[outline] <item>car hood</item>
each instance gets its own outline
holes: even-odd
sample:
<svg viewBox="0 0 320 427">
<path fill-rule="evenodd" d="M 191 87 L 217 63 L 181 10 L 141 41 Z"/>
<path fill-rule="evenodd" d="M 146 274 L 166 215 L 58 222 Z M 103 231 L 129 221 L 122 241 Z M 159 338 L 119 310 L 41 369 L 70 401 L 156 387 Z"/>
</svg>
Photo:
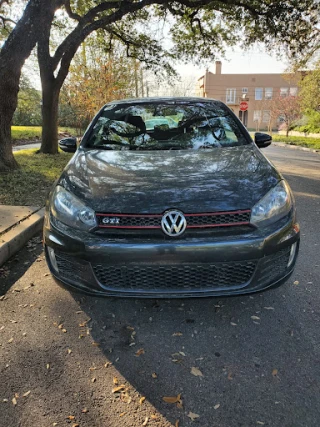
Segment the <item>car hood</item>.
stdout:
<svg viewBox="0 0 320 427">
<path fill-rule="evenodd" d="M 97 212 L 120 213 L 161 213 L 170 208 L 179 209 L 186 213 L 220 211 L 252 208 L 281 178 L 278 173 L 257 148 L 252 145 L 238 147 L 220 148 L 208 151 L 147 151 L 143 152 L 90 150 L 80 149 L 69 163 L 60 180 L 61 185 L 78 196 Z"/>
</svg>

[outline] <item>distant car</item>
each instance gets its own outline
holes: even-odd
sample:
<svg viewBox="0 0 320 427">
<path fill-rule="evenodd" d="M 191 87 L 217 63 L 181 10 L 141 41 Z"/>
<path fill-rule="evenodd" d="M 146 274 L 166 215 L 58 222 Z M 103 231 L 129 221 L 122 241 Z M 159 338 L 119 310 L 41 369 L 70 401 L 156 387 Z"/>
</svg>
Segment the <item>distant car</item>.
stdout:
<svg viewBox="0 0 320 427">
<path fill-rule="evenodd" d="M 220 101 L 198 98 L 145 98 L 111 102 L 103 107 L 87 130 L 78 149 L 74 138 L 59 141 L 63 150 L 76 152 L 52 190 L 47 203 L 44 227 L 45 252 L 50 271 L 60 283 L 87 293 L 107 296 L 158 297 L 182 297 L 236 295 L 259 291 L 282 284 L 292 273 L 297 259 L 300 235 L 293 196 L 286 181 L 259 149 L 271 144 L 271 136 L 256 132 L 254 143 L 242 124 L 229 108 Z M 149 120 L 163 122 L 152 126 Z M 168 126 L 171 119 L 176 126 Z"/>
</svg>

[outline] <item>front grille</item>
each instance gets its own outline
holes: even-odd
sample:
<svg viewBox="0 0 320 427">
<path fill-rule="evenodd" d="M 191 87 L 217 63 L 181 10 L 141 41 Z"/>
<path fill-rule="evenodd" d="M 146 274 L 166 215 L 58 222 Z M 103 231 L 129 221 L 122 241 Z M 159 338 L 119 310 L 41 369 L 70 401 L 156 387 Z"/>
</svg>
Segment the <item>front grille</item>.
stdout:
<svg viewBox="0 0 320 427">
<path fill-rule="evenodd" d="M 80 282 L 84 280 L 90 280 L 91 276 L 88 276 L 88 267 L 89 263 L 83 260 L 78 259 L 65 253 L 59 251 L 55 251 L 55 255 L 57 264 L 59 270 L 59 274 L 65 278 Z"/>
<path fill-rule="evenodd" d="M 184 214 L 187 222 L 187 228 L 198 228 L 223 226 L 246 225 L 250 223 L 251 210 L 242 210 L 240 211 L 218 212 L 199 214 Z M 112 214 L 96 213 L 99 228 L 138 229 L 146 229 L 150 228 L 159 229 L 161 228 L 161 223 L 162 215 L 158 214 L 145 215 L 119 214 Z"/>
<path fill-rule="evenodd" d="M 213 289 L 217 288 L 239 286 L 243 285 L 250 280 L 256 267 L 256 261 L 245 261 L 243 262 L 235 262 L 208 264 L 197 264 L 165 265 L 157 266 L 144 264 L 142 265 L 132 265 L 110 266 L 99 264 L 91 264 L 98 281 L 104 286 L 116 289 L 131 290 L 166 291 Z"/>
</svg>

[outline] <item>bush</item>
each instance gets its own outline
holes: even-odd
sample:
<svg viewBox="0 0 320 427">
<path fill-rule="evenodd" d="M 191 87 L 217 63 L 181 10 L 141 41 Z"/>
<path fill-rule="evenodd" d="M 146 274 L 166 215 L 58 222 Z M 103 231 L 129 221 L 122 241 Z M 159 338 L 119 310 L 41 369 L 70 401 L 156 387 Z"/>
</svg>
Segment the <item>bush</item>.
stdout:
<svg viewBox="0 0 320 427">
<path fill-rule="evenodd" d="M 294 145 L 306 147 L 314 149 L 320 149 L 320 138 L 302 137 L 297 137 L 293 136 L 285 137 L 287 136 L 273 134 L 272 137 L 273 141 L 285 143 L 290 145 Z"/>
</svg>

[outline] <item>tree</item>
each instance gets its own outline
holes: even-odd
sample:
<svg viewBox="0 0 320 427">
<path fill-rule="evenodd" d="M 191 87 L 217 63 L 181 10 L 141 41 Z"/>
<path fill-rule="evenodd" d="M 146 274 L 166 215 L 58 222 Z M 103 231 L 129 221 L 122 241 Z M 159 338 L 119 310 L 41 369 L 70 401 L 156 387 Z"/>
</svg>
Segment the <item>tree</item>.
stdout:
<svg viewBox="0 0 320 427">
<path fill-rule="evenodd" d="M 39 35 L 38 54 L 43 92 L 43 130 L 41 151 L 47 153 L 57 153 L 57 143 L 58 103 L 61 88 L 68 74 L 71 62 L 80 45 L 93 32 L 99 29 L 103 29 L 111 50 L 115 41 L 123 43 L 127 49 L 127 55 L 138 59 L 159 71 L 163 66 L 169 72 L 173 70 L 169 63 L 175 58 L 184 58 L 189 60 L 214 58 L 217 52 L 223 52 L 226 46 L 235 44 L 241 39 L 245 47 L 256 41 L 266 42 L 267 48 L 271 49 L 278 45 L 285 46 L 291 55 L 299 54 L 303 50 L 306 54 L 320 37 L 317 27 L 319 20 L 319 3 L 315 0 L 289 0 L 282 2 L 270 2 L 270 0 L 230 1 L 218 2 L 210 0 L 181 0 L 164 2 L 160 0 L 126 0 L 122 1 L 114 0 L 96 2 L 90 1 L 76 1 L 66 0 L 64 5 L 68 16 L 77 24 L 50 56 L 50 30 L 54 15 L 47 22 Z M 164 49 L 162 41 L 150 34 L 148 24 L 155 16 L 157 20 L 170 21 L 170 32 L 174 47 L 168 52 Z"/>
<path fill-rule="evenodd" d="M 20 88 L 18 96 L 18 105 L 13 117 L 13 124 L 23 126 L 41 126 L 41 92 L 33 87 L 29 79 L 26 75 L 22 74 L 20 82 Z"/>
<path fill-rule="evenodd" d="M 288 137 L 290 131 L 295 121 L 297 121 L 301 116 L 301 100 L 300 96 L 294 96 L 290 95 L 285 97 L 280 96 L 273 100 L 271 109 L 273 118 L 281 118 L 281 122 L 285 124 L 286 132 L 286 136 Z"/>
<path fill-rule="evenodd" d="M 302 108 L 305 110 L 320 110 L 320 60 L 314 66 L 312 70 L 306 73 L 302 73 L 299 85 L 300 87 L 300 94 L 302 102 Z"/>
<path fill-rule="evenodd" d="M 104 52 L 94 39 L 88 46 L 87 42 L 81 53 L 76 56 L 74 63 L 70 69 L 69 75 L 61 91 L 61 100 L 59 110 L 59 125 L 78 127 L 82 129 L 86 127 L 103 104 L 112 100 L 125 98 L 134 96 L 134 71 L 131 65 L 131 61 L 125 58 L 125 53 L 122 49 L 118 49 L 116 53 L 111 55 Z"/>
<path fill-rule="evenodd" d="M 39 31 L 48 19 L 47 11 L 51 10 L 53 14 L 56 8 L 60 6 L 63 0 L 29 0 L 20 19 L 8 36 L 0 52 L 0 172 L 17 168 L 17 164 L 12 153 L 11 132 L 12 118 L 17 106 L 17 101 L 21 71 L 23 65 L 38 41 Z M 0 8 L 7 2 L 4 0 L 0 0 Z"/>
</svg>

